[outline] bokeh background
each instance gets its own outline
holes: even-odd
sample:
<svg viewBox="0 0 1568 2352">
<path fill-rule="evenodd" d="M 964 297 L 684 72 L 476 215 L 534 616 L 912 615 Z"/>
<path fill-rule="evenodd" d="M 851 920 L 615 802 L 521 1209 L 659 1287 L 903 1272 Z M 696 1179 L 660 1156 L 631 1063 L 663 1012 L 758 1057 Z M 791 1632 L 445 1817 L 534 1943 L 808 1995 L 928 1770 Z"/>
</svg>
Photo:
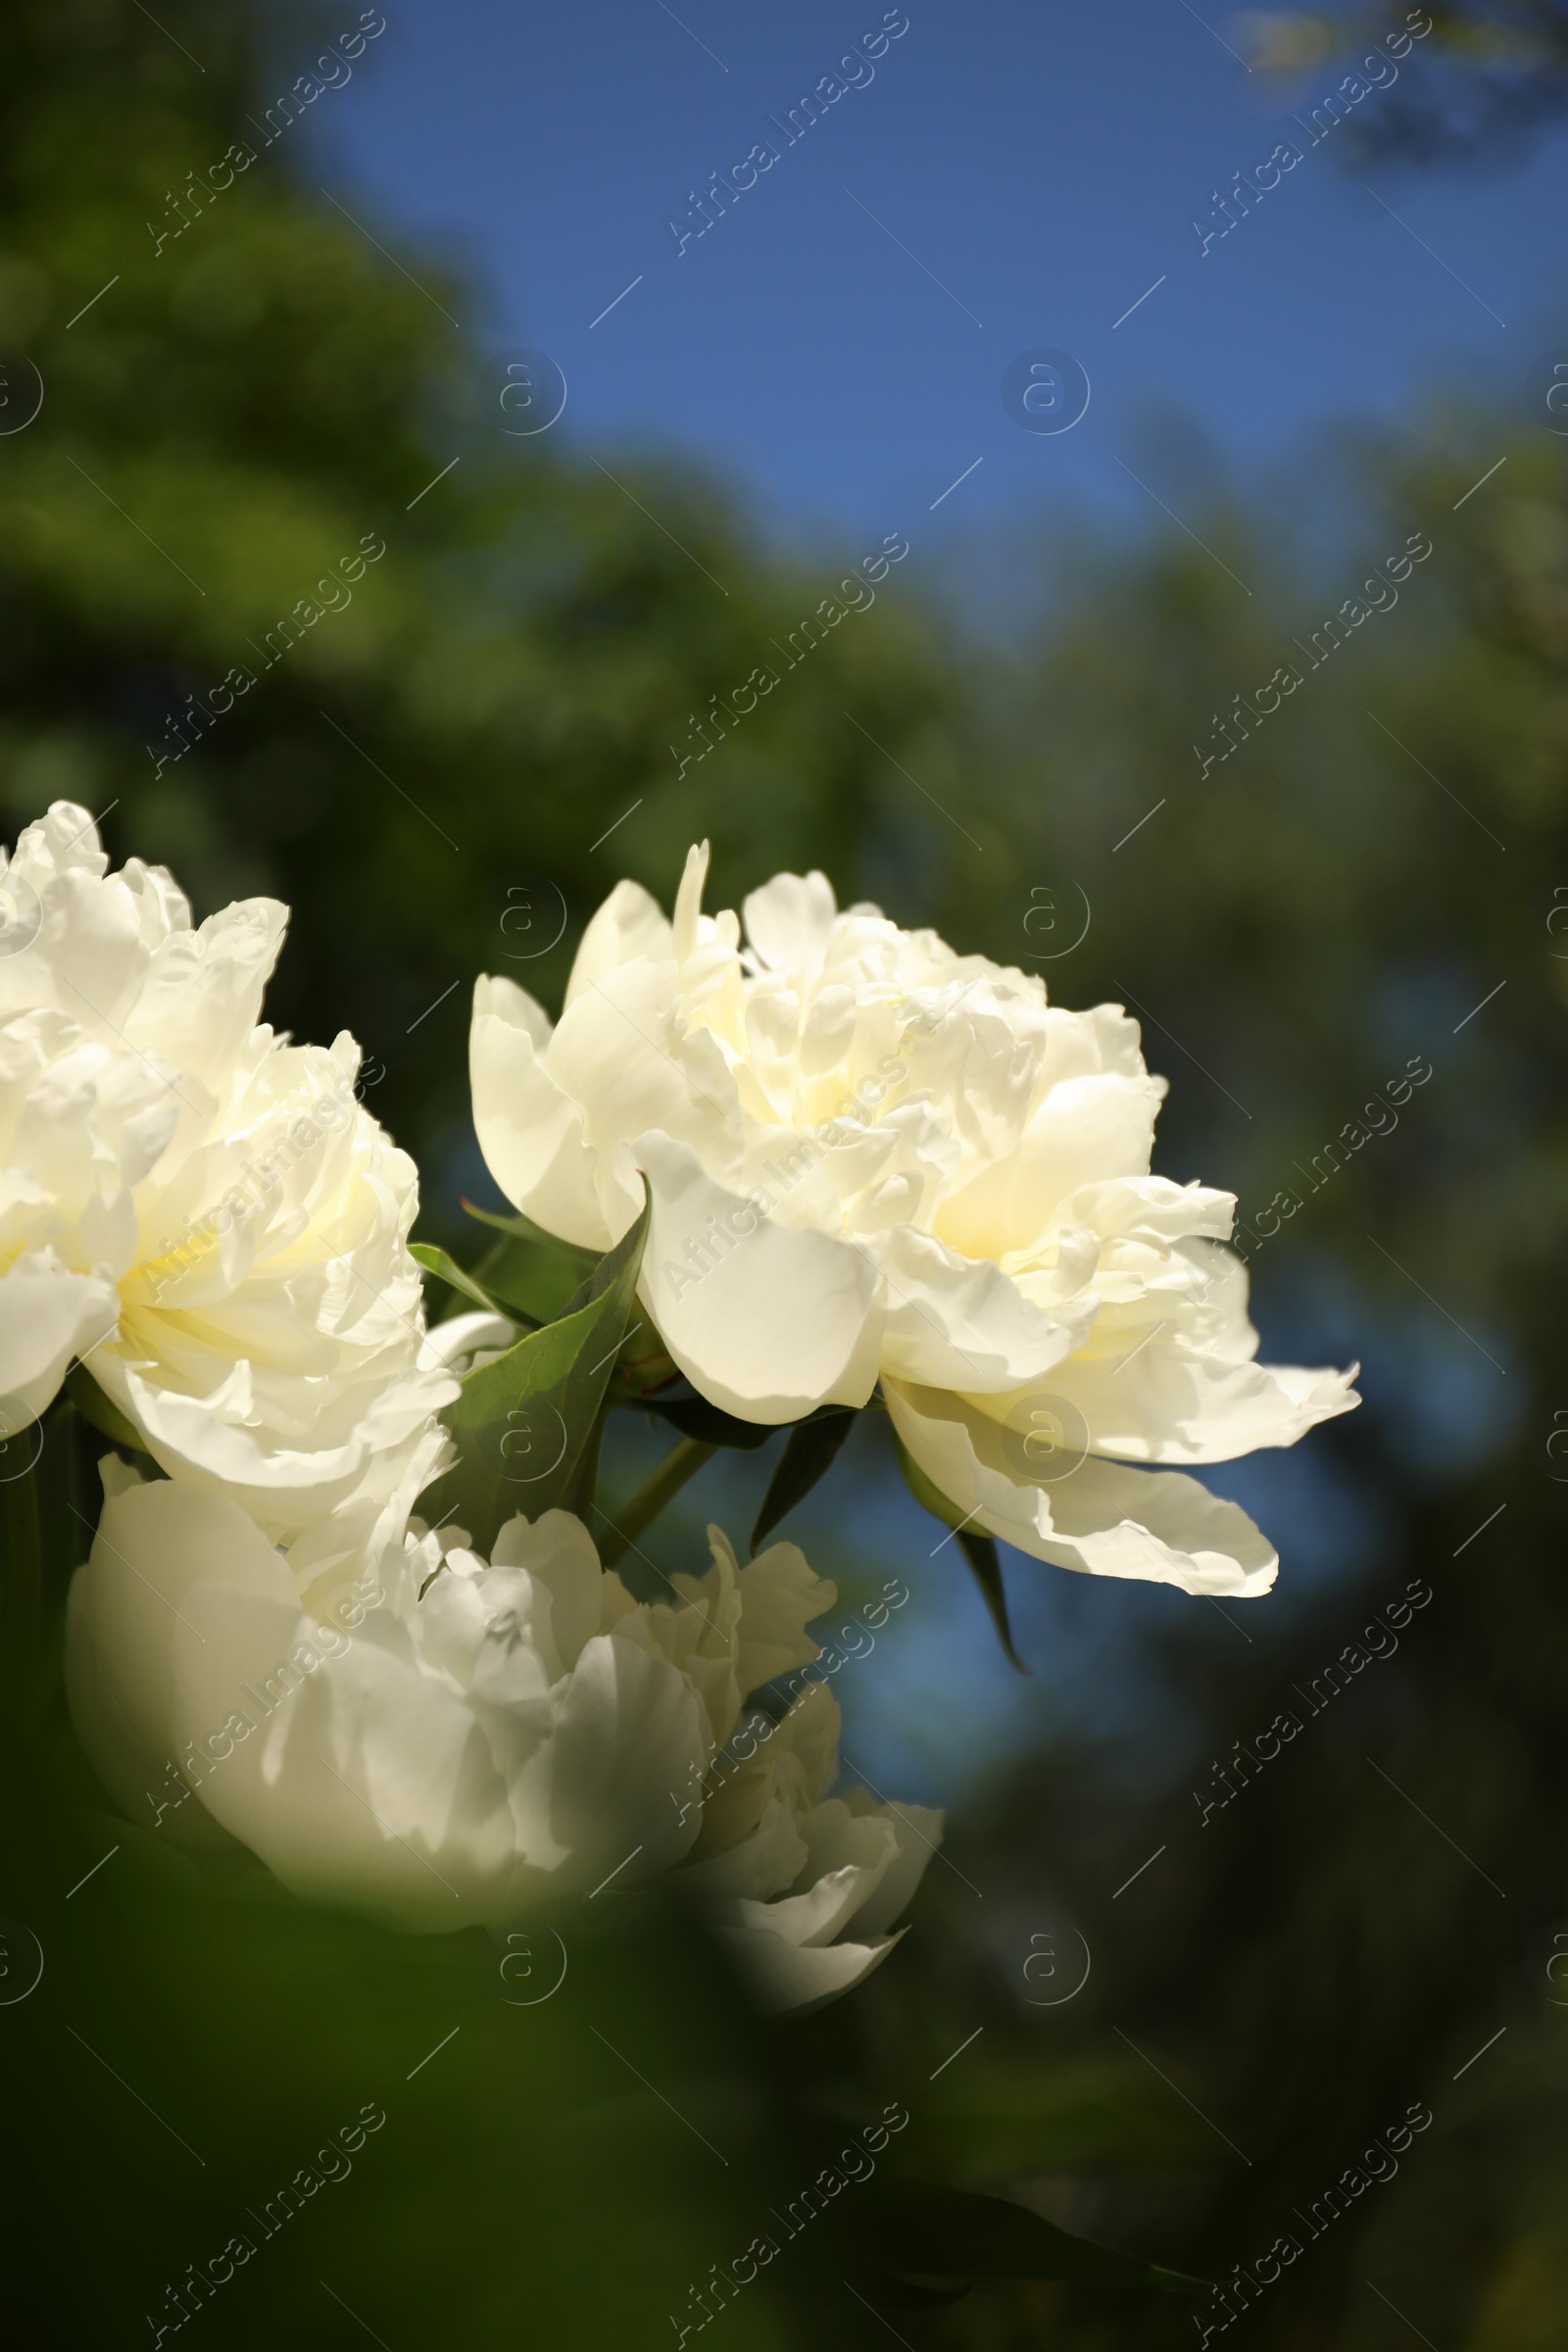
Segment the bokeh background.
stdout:
<svg viewBox="0 0 1568 2352">
<path fill-rule="evenodd" d="M 1011 2195 L 1075 2231 L 1215 2279 L 1294 2231 L 1304 2253 L 1224 2332 L 1260 2347 L 1552 2352 L 1568 2326 L 1568 1727 L 1562 1536 L 1568 1466 L 1568 444 L 1546 397 L 1568 337 L 1561 284 L 1568 9 L 1518 4 L 1328 18 L 921 4 L 860 87 L 682 252 L 668 227 L 882 13 L 612 0 L 562 12 L 408 0 L 284 131 L 268 112 L 359 14 L 176 0 L 14 0 L 0 28 L 0 808 L 8 834 L 63 794 L 99 812 L 113 852 L 169 861 L 203 911 L 262 890 L 295 908 L 270 1012 L 301 1037 L 362 1039 L 368 1102 L 422 1166 L 422 1234 L 471 1257 L 462 1198 L 490 1199 L 466 1116 L 466 1035 L 472 974 L 505 968 L 556 1006 L 583 922 L 622 872 L 670 897 L 689 841 L 712 839 L 711 907 L 790 865 L 1035 972 L 1062 1003 L 1124 1002 L 1172 1086 L 1155 1165 L 1239 1193 L 1266 1355 L 1362 1365 L 1363 1407 L 1299 1447 L 1213 1472 L 1280 1543 L 1276 1593 L 1225 1606 L 1003 1558 L 1023 1678 L 1008 1667 L 960 1557 L 900 1485 L 874 1415 L 788 1529 L 854 1604 L 898 1576 L 910 1599 L 839 1682 L 854 1771 L 952 1813 L 903 1946 L 867 1987 L 814 2020 L 764 2027 L 688 1920 L 650 1902 L 562 1918 L 566 1982 L 527 2003 L 485 1937 L 404 1941 L 191 1868 L 105 1811 L 51 1688 L 11 1695 L 0 1788 L 6 2293 L 19 2343 L 156 2342 L 174 2286 L 368 2101 L 387 2124 L 191 2325 L 233 2343 L 666 2343 L 703 2323 L 700 2289 L 858 2124 L 902 2101 L 908 2170 Z M 1023 2280 L 914 2309 L 855 2282 L 853 2194 L 839 2237 L 797 2247 L 710 2324 L 739 2345 L 1163 2347 L 1202 2336 L 1182 2301 Z M 1414 1581 L 1432 1597 L 1223 1811 L 1194 1795 Z M 893 538 L 908 554 L 740 726 L 700 726 L 859 560 Z M 769 1453 L 717 1456 L 649 1540 L 662 1566 L 690 1566 L 710 1516 L 745 1534 Z M 1093 393 L 1070 432 L 1023 431 L 1000 396 L 1007 363 L 1041 346 L 1071 353 Z M 1309 2239 L 1298 2216 L 1415 2102 L 1434 2118 L 1387 2180 Z M 1311 110 L 1407 16 L 1432 24 L 1399 73 L 1307 149 Z M 1308 669 L 1314 631 L 1416 535 L 1431 547 L 1389 604 Z M 1432 1076 L 1316 1190 L 1311 1163 L 1412 1060 Z M 1204 251 L 1228 188 L 1291 137 L 1303 161 Z M 285 653 L 278 622 L 362 546 L 385 550 Z M 603 1491 L 626 1494 L 662 1442 L 623 1415 Z M 90 1459 L 68 1428 L 47 1463 L 54 1494 L 90 1512 Z M 1305 681 L 1264 723 L 1228 714 L 1293 662 Z M 221 192 L 211 170 L 238 140 L 256 161 Z M 240 663 L 257 683 L 219 714 L 212 692 Z M 51 1561 L 51 1625 L 74 1557 Z"/>
</svg>

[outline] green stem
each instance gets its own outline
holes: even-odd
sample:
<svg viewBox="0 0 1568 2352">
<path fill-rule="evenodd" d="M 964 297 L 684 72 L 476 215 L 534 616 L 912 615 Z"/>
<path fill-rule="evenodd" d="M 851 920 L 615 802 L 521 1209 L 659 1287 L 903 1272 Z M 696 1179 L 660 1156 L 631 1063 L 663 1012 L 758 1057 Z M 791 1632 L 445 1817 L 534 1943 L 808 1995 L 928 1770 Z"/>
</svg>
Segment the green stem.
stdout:
<svg viewBox="0 0 1568 2352">
<path fill-rule="evenodd" d="M 41 1532 L 36 1480 L 36 1464 L 5 1483 L 5 1511 L 7 1565 L 5 1599 L 5 1645 L 11 1678 L 19 1688 L 24 1685 L 36 1667 L 41 1618 Z M 19 1443 L 27 1443 L 30 1433 L 24 1433 Z"/>
<path fill-rule="evenodd" d="M 608 1568 L 620 1558 L 632 1543 L 717 1448 L 691 1438 L 682 1438 L 625 1505 L 617 1521 L 607 1520 L 598 1545 L 602 1565 Z"/>
</svg>

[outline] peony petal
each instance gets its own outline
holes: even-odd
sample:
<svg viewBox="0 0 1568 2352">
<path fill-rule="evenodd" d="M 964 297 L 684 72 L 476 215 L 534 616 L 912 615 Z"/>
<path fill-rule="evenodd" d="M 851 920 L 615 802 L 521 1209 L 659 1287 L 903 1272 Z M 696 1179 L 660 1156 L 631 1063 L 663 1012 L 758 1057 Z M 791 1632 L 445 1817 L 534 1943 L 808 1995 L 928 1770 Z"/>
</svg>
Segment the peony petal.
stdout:
<svg viewBox="0 0 1568 2352">
<path fill-rule="evenodd" d="M 1162 1463 L 1203 1463 L 1230 1459 L 1264 1446 L 1291 1446 L 1318 1423 L 1354 1408 L 1360 1399 L 1350 1386 L 1357 1372 L 1260 1365 L 1253 1360 L 1260 1340 L 1247 1313 L 1249 1278 L 1246 1266 L 1231 1250 L 1211 1241 L 1188 1240 L 1180 1252 L 1208 1275 L 1197 1305 L 1184 1304 L 1166 1325 L 1133 1341 L 1130 1352 L 1084 1352 L 1054 1373 L 1051 1387 L 1082 1414 L 1096 1451 L 1126 1459 Z"/>
<path fill-rule="evenodd" d="M 1210 1494 L 1199 1482 L 1177 1473 L 1136 1470 L 1088 1454 L 1054 1481 L 1032 1478 L 1023 1439 L 956 1396 L 888 1381 L 884 1391 L 897 1433 L 919 1468 L 970 1523 L 1037 1557 L 1074 1570 L 1173 1584 L 1190 1592 L 1253 1597 L 1269 1590 L 1277 1575 L 1278 1555 L 1239 1505 Z"/>
<path fill-rule="evenodd" d="M 612 1242 L 593 1186 L 595 1156 L 584 1141 L 584 1113 L 547 1072 L 542 1056 L 549 1033 L 542 1014 L 516 984 L 502 975 L 476 981 L 469 1052 L 474 1125 L 487 1167 L 513 1205 L 550 1232 L 588 1248 L 608 1251 Z"/>
<path fill-rule="evenodd" d="M 692 1148 L 655 1131 L 638 1138 L 636 1161 L 647 1177 L 654 1211 L 638 1293 L 680 1369 L 710 1401 L 743 1418 L 771 1424 L 796 1420 L 823 1401 L 862 1405 L 876 1383 L 879 1340 L 878 1271 L 868 1252 L 826 1234 L 786 1229 L 710 1178 Z"/>
<path fill-rule="evenodd" d="M 805 876 L 782 872 L 744 900 L 742 911 L 748 940 L 762 966 L 779 973 L 808 973 L 819 962 L 838 913 L 833 888 L 824 874 L 814 869 Z"/>
<path fill-rule="evenodd" d="M 821 1947 L 798 1945 L 763 1928 L 720 1927 L 716 1932 L 762 2006 L 773 2013 L 805 2014 L 848 1993 L 884 1961 L 906 1930 L 873 1943 L 840 1942 Z"/>
<path fill-rule="evenodd" d="M 39 1416 L 53 1399 L 72 1362 L 116 1329 L 120 1303 L 114 1285 L 98 1275 L 66 1271 L 50 1251 L 21 1254 L 0 1278 L 0 1407 L 20 1407 L 24 1415 Z M 0 1437 L 16 1435 L 14 1426 L 0 1429 Z M 18 1417 L 14 1410 L 3 1416 L 15 1425 Z"/>
<path fill-rule="evenodd" d="M 636 960 L 662 961 L 671 956 L 671 925 L 650 894 L 634 881 L 622 879 L 596 911 L 582 935 L 564 996 L 564 1005 L 569 1008 L 586 990 L 601 982 L 621 964 Z"/>
<path fill-rule="evenodd" d="M 1010 1278 L 991 1261 L 965 1258 L 935 1238 L 905 1224 L 888 1233 L 878 1252 L 889 1292 L 881 1361 L 886 1372 L 920 1385 L 974 1393 L 1013 1390 L 1051 1371 L 1082 1345 L 1101 1301 L 1087 1289 L 1054 1314 L 1030 1303 Z"/>
</svg>

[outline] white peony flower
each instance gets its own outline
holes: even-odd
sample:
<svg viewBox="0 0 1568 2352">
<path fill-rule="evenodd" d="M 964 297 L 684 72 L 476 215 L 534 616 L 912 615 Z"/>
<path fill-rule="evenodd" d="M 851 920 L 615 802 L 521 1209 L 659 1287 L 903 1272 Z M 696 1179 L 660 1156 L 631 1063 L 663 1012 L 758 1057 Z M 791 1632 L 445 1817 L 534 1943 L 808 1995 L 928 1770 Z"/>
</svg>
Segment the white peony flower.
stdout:
<svg viewBox="0 0 1568 2352">
<path fill-rule="evenodd" d="M 859 1983 L 889 1952 L 900 1936 L 889 1932 L 912 1896 L 942 1831 L 943 1815 L 927 1808 L 880 1804 L 862 1788 L 827 1795 L 838 1775 L 839 1703 L 824 1682 L 810 1681 L 778 1723 L 755 1715 L 732 1737 L 722 1757 L 710 1771 L 697 1856 L 680 1877 L 715 1902 L 721 1931 L 766 2004 L 779 2010 L 817 2005 Z"/>
<path fill-rule="evenodd" d="M 1234 1197 L 1150 1174 L 1154 1117 L 1165 1084 L 1145 1069 L 1137 1025 L 1115 1004 L 1077 1013 L 1050 1005 L 1042 979 L 951 951 L 932 931 L 906 933 L 866 905 L 840 912 L 824 876 L 780 875 L 745 902 L 747 947 L 735 913 L 701 914 L 708 846 L 690 853 L 672 925 L 643 889 L 623 880 L 587 926 L 558 1026 L 509 978 L 479 980 L 469 1048 L 476 1131 L 492 1173 L 516 1207 L 555 1235 L 604 1250 L 641 1209 L 640 1170 L 653 1202 L 639 1297 L 677 1365 L 710 1401 L 754 1422 L 790 1422 L 824 1402 L 864 1405 L 878 1382 L 906 1452 L 958 1518 L 1061 1566 L 1173 1583 L 1195 1592 L 1254 1594 L 1274 1581 L 1278 1557 L 1244 1512 L 1159 1465 L 1210 1463 L 1296 1439 L 1357 1401 L 1346 1374 L 1258 1365 L 1244 1269 L 1227 1250 Z"/>
<path fill-rule="evenodd" d="M 10 864 L 0 858 L 0 1395 L 11 1417 L 41 1413 L 76 1356 L 170 1475 L 230 1494 L 273 1534 L 287 1536 L 343 1508 L 360 1519 L 387 1496 L 431 1412 L 456 1394 L 456 1382 L 424 1342 L 419 1271 L 406 1245 L 417 1204 L 416 1172 L 355 1099 L 360 1051 L 346 1032 L 328 1049 L 294 1046 L 256 1023 L 288 915 L 273 900 L 238 902 L 196 928 L 170 874 L 134 859 L 111 875 L 91 817 L 64 802 L 23 833 Z"/>
<path fill-rule="evenodd" d="M 503 1924 L 542 1898 L 642 1885 L 704 1845 L 692 1884 L 723 1901 L 727 1925 L 775 2006 L 819 2000 L 849 1987 L 892 1948 L 887 1927 L 912 1894 L 929 1849 L 899 1817 L 858 1797 L 818 1802 L 832 1773 L 838 1708 L 820 1687 L 805 1694 L 749 1763 L 711 1769 L 753 1690 L 819 1654 L 804 1626 L 836 1598 L 792 1544 L 778 1544 L 743 1569 L 716 1527 L 707 1575 L 675 1578 L 670 1603 L 636 1604 L 576 1518 L 559 1509 L 505 1525 L 486 1563 L 457 1531 L 426 1532 L 406 1514 L 445 1440 L 433 1429 L 359 1558 L 317 1573 L 307 1545 L 285 1555 L 232 1500 L 104 1463 L 107 1500 L 90 1557 L 72 1582 L 66 1679 L 74 1725 L 103 1782 L 131 1817 L 191 1842 L 231 1833 L 301 1895 L 347 1904 L 415 1931 Z M 940 1818 L 911 1812 L 928 1841 Z"/>
</svg>

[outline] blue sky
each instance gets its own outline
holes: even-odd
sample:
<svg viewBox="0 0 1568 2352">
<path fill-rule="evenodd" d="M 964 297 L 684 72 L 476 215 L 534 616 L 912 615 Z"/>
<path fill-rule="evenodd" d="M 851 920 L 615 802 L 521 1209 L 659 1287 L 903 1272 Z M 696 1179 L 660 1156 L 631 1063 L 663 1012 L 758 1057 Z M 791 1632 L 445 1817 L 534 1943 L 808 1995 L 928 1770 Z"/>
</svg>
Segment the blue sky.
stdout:
<svg viewBox="0 0 1568 2352">
<path fill-rule="evenodd" d="M 521 10 L 490 0 L 404 0 L 345 89 L 315 114 L 320 179 L 354 209 L 356 191 L 430 257 L 461 257 L 479 288 L 458 329 L 480 355 L 524 342 L 551 354 L 570 387 L 558 434 L 581 448 L 663 443 L 696 453 L 747 489 L 766 529 L 801 536 L 926 528 L 972 526 L 1065 493 L 1109 512 L 1152 518 L 1138 426 L 1152 405 L 1177 405 L 1244 470 L 1276 458 L 1326 418 L 1374 413 L 1419 427 L 1419 388 L 1441 377 L 1520 391 L 1532 359 L 1561 336 L 1550 280 L 1568 212 L 1568 141 L 1552 140 L 1516 170 L 1478 181 L 1347 173 L 1328 137 L 1206 255 L 1189 225 L 1240 168 L 1251 172 L 1294 128 L 1278 89 L 1238 63 L 1233 18 L 1169 0 L 1080 9 L 908 0 L 908 28 L 793 147 L 770 125 L 884 20 L 879 0 L 578 0 L 569 11 Z M 1009 361 L 1038 346 L 1066 350 L 1090 378 L 1089 411 L 1060 436 L 1022 431 L 1004 410 L 1000 384 Z M 766 138 L 778 162 L 680 253 L 665 221 Z M 1292 96 L 1302 116 L 1332 78 L 1320 72 Z"/>
</svg>

